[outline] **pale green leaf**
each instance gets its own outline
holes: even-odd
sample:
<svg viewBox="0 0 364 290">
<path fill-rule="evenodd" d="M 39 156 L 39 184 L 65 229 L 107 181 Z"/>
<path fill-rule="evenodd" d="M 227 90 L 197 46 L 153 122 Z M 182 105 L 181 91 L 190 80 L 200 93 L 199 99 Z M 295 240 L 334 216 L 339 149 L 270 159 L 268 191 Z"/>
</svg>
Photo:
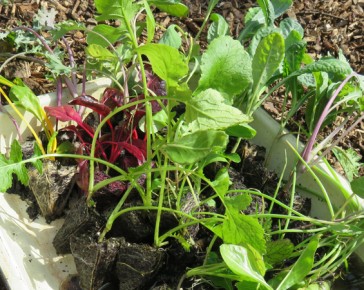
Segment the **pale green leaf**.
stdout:
<svg viewBox="0 0 364 290">
<path fill-rule="evenodd" d="M 105 24 L 101 24 L 96 26 L 91 31 L 87 33 L 87 45 L 96 44 L 105 48 L 109 46 L 111 44 L 109 43 L 114 44 L 122 35 L 124 31 L 124 29 L 117 27 L 113 27 Z M 106 40 L 102 38 L 102 37 L 106 38 Z M 103 37 L 100 36 L 101 34 Z"/>
<path fill-rule="evenodd" d="M 87 55 L 93 58 L 101 60 L 117 60 L 117 56 L 115 55 L 106 48 L 103 47 L 97 44 L 92 44 L 88 46 L 85 49 Z"/>
<path fill-rule="evenodd" d="M 212 182 L 214 190 L 218 193 L 221 198 L 223 198 L 228 190 L 230 185 L 230 179 L 229 174 L 227 168 L 223 167 L 223 168 L 219 170 L 216 176 L 214 181 Z"/>
<path fill-rule="evenodd" d="M 177 49 L 179 49 L 182 43 L 182 40 L 180 34 L 176 31 L 175 27 L 177 26 L 174 24 L 173 24 L 169 26 L 162 36 L 159 42 L 159 43 L 163 44 L 168 45 Z"/>
<path fill-rule="evenodd" d="M 242 246 L 229 244 L 224 244 L 220 246 L 220 252 L 222 257 L 224 261 L 232 272 L 236 274 L 240 277 L 240 281 L 250 281 L 260 283 L 264 288 L 261 289 L 272 289 L 267 283 L 262 275 L 256 267 L 256 263 L 262 263 L 263 260 L 260 256 L 260 261 L 255 259 L 257 259 L 257 255 L 252 253 L 249 249 Z"/>
<path fill-rule="evenodd" d="M 179 80 L 183 77 L 187 75 L 188 71 L 188 66 L 182 55 L 176 48 L 163 44 L 148 44 L 138 48 L 138 52 L 147 56 L 152 66 L 153 72 L 158 75 L 161 79 L 166 81 L 168 90 L 171 87 L 177 87 Z"/>
<path fill-rule="evenodd" d="M 231 210 L 235 210 L 236 212 L 237 213 L 241 211 L 246 210 L 249 205 L 251 204 L 252 200 L 250 194 L 242 193 L 240 193 L 234 196 L 225 196 L 224 199 L 224 204 Z"/>
<path fill-rule="evenodd" d="M 200 92 L 210 88 L 214 89 L 227 96 L 227 100 L 231 101 L 234 96 L 241 93 L 249 87 L 252 81 L 251 62 L 250 56 L 244 49 L 242 45 L 237 40 L 233 40 L 230 36 L 222 36 L 212 41 L 209 47 L 202 57 L 201 62 L 201 78 L 196 92 Z"/>
<path fill-rule="evenodd" d="M 184 136 L 172 143 L 165 145 L 164 148 L 165 151 L 173 161 L 178 163 L 185 164 L 191 164 L 196 162 L 204 158 L 212 152 L 217 151 L 221 151 L 225 149 L 228 141 L 228 135 L 221 131 L 205 130 L 207 131 L 198 131 Z"/>
<path fill-rule="evenodd" d="M 252 121 L 252 119 L 233 106 L 225 104 L 225 99 L 219 92 L 213 89 L 206 89 L 186 103 L 186 110 L 185 117 L 189 130 L 193 131 L 210 129 L 214 129 L 218 130 L 245 123 Z"/>
<path fill-rule="evenodd" d="M 261 40 L 257 48 L 252 62 L 253 72 L 253 81 L 255 89 L 264 87 L 279 67 L 283 59 L 285 51 L 284 40 L 281 34 L 276 32 L 272 33 Z"/>
<path fill-rule="evenodd" d="M 14 102 L 18 105 L 19 105 L 27 111 L 31 112 L 38 120 L 42 122 L 45 114 L 43 109 L 41 106 L 38 98 L 30 88 L 25 86 L 15 85 L 11 87 L 10 94 Z"/>
<path fill-rule="evenodd" d="M 221 233 L 222 237 L 224 243 L 227 243 L 243 245 L 250 245 L 256 249 L 260 254 L 264 254 L 266 250 L 264 235 L 264 231 L 258 220 L 256 218 L 236 212 L 233 208 L 232 210 L 226 212 L 227 217 L 224 221 L 222 227 Z"/>
<path fill-rule="evenodd" d="M 207 35 L 207 39 L 209 43 L 213 41 L 215 39 L 221 36 L 223 36 L 229 34 L 229 26 L 224 17 L 216 13 L 212 13 L 214 14 L 211 14 L 210 19 L 212 22 L 210 26 L 209 27 Z"/>
<path fill-rule="evenodd" d="M 265 18 L 265 22 L 267 26 L 273 26 L 275 17 L 275 13 L 274 8 L 270 0 L 257 0 L 257 2 L 261 8 L 264 16 Z"/>
<path fill-rule="evenodd" d="M 97 11 L 100 15 L 95 18 L 98 22 L 111 19 L 117 19 L 122 20 L 123 23 L 128 23 L 130 24 L 133 19 L 142 6 L 138 3 L 128 0 L 117 0 L 119 1 L 111 0 L 95 0 L 95 4 Z"/>
</svg>

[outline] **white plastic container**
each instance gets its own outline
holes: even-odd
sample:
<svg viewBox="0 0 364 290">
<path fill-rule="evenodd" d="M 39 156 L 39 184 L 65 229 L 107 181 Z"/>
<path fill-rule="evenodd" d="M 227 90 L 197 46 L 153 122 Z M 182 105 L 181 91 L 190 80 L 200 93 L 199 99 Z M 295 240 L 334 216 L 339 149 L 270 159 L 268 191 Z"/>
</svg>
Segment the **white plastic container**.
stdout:
<svg viewBox="0 0 364 290">
<path fill-rule="evenodd" d="M 44 218 L 40 217 L 35 220 L 30 220 L 26 211 L 27 206 L 26 202 L 21 200 L 18 195 L 0 193 L 0 266 L 6 281 L 11 290 L 57 290 L 69 274 L 75 274 L 76 271 L 72 255 L 58 256 L 52 244 L 54 236 L 63 223 L 62 219 L 54 221 L 50 224 L 45 223 Z M 2 154 L 9 148 L 14 138 L 18 137 L 14 126 L 6 114 L 0 113 L 0 147 Z M 86 88 L 88 94 L 98 98 L 103 92 L 105 88 L 111 85 L 111 81 L 105 78 L 101 78 L 87 83 Z M 42 106 L 56 105 L 56 93 L 51 93 L 39 96 Z M 30 113 L 26 112 L 24 114 L 35 130 L 40 129 L 40 124 L 34 119 Z M 21 132 L 26 136 L 30 135 L 28 128 L 23 124 L 19 123 Z M 65 94 L 64 102 L 70 100 L 71 96 Z M 6 109 L 16 117 L 11 108 L 8 105 Z M 79 92 L 81 92 L 81 86 L 78 86 Z"/>
</svg>

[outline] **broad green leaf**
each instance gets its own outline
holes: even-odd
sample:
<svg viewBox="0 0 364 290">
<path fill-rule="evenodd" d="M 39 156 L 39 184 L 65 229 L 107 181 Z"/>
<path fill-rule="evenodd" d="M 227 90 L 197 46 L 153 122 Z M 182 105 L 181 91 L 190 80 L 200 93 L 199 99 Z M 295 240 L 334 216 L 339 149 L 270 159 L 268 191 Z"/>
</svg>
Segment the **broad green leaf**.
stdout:
<svg viewBox="0 0 364 290">
<path fill-rule="evenodd" d="M 262 9 L 259 7 L 253 7 L 255 8 L 250 8 L 245 18 L 245 24 L 246 24 L 244 28 L 239 35 L 238 40 L 244 43 L 249 40 L 249 38 L 253 36 L 259 28 L 260 29 L 263 25 L 264 27 L 265 19 Z M 288 10 L 292 4 L 293 0 L 275 0 L 270 2 L 272 3 L 274 10 L 274 20 Z"/>
<path fill-rule="evenodd" d="M 330 57 L 324 57 L 319 60 L 310 64 L 307 65 L 298 71 L 297 70 L 297 74 L 311 73 L 316 72 L 325 72 L 335 74 L 341 76 L 345 76 L 351 73 L 352 71 L 350 65 L 346 62 Z"/>
<path fill-rule="evenodd" d="M 259 263 L 259 262 L 264 264 L 263 259 L 257 261 L 256 259 L 257 257 L 249 249 L 242 246 L 229 244 L 224 244 L 220 246 L 220 252 L 222 257 L 224 261 L 232 272 L 236 274 L 240 277 L 240 281 L 250 281 L 260 283 L 264 288 L 261 289 L 273 289 L 268 285 L 263 276 L 257 269 L 255 264 Z"/>
<path fill-rule="evenodd" d="M 57 55 L 53 53 L 48 53 L 48 51 L 45 55 L 47 59 L 46 65 L 49 70 L 54 74 L 56 75 L 60 75 L 64 74 L 66 75 L 70 74 L 72 70 L 70 66 L 64 64 L 60 55 Z"/>
<path fill-rule="evenodd" d="M 149 5 L 154 5 L 159 9 L 163 11 L 168 13 L 170 15 L 180 17 L 186 17 L 188 14 L 189 10 L 187 6 L 179 2 L 181 2 L 182 1 L 174 0 L 149 0 L 147 1 L 151 4 Z"/>
<path fill-rule="evenodd" d="M 173 24 L 169 26 L 162 36 L 159 42 L 159 43 L 163 44 L 179 49 L 182 43 L 182 40 L 180 34 L 176 31 L 175 27 L 177 26 L 174 24 Z"/>
<path fill-rule="evenodd" d="M 88 46 L 85 49 L 87 55 L 96 59 L 103 60 L 109 60 L 109 61 L 113 60 L 117 60 L 117 56 L 115 55 L 107 49 L 97 44 L 92 44 Z"/>
<path fill-rule="evenodd" d="M 221 232 L 221 237 L 224 243 L 236 244 L 241 245 L 250 245 L 256 249 L 260 254 L 264 254 L 266 250 L 264 235 L 264 231 L 261 225 L 257 219 L 250 216 L 235 212 L 235 209 L 231 208 L 230 210 L 226 212 L 227 217 L 224 221 L 222 225 Z"/>
<path fill-rule="evenodd" d="M 250 194 L 242 193 L 239 194 L 234 196 L 225 196 L 224 199 L 224 203 L 230 210 L 234 210 L 237 213 L 241 211 L 246 210 L 251 203 L 252 201 Z"/>
<path fill-rule="evenodd" d="M 180 138 L 174 142 L 166 145 L 163 148 L 170 158 L 175 162 L 183 164 L 191 164 L 196 162 L 204 158 L 209 154 L 215 151 L 223 151 L 226 147 L 228 140 L 228 135 L 221 131 L 206 130 L 204 131 L 198 131 L 184 136 Z"/>
<path fill-rule="evenodd" d="M 237 40 L 233 40 L 230 36 L 222 36 L 212 41 L 209 47 L 202 57 L 201 62 L 201 78 L 196 92 L 200 92 L 210 88 L 218 91 L 223 94 L 227 95 L 229 101 L 231 101 L 234 96 L 241 93 L 249 87 L 252 81 L 251 68 L 251 60 L 249 54 L 244 49 L 242 45 Z"/>
<path fill-rule="evenodd" d="M 10 91 L 10 95 L 13 101 L 18 105 L 19 105 L 27 111 L 31 112 L 38 120 L 42 122 L 44 119 L 45 113 L 42 107 L 41 106 L 38 98 L 30 88 L 25 86 L 15 85 L 13 86 L 12 86 Z"/>
<path fill-rule="evenodd" d="M 247 124 L 240 124 L 228 128 L 224 131 L 230 136 L 232 136 L 245 139 L 252 139 L 256 134 L 256 130 Z"/>
<path fill-rule="evenodd" d="M 51 35 L 52 33 L 53 40 L 55 40 L 55 41 L 66 35 L 68 32 L 73 31 L 81 31 L 86 30 L 86 26 L 84 24 L 76 22 L 76 21 L 75 21 L 70 20 L 59 23 L 56 23 L 54 29 L 50 30 Z"/>
<path fill-rule="evenodd" d="M 161 79 L 166 81 L 167 85 L 167 90 L 172 87 L 177 87 L 179 80 L 183 77 L 187 75 L 188 71 L 188 66 L 182 55 L 177 49 L 167 45 L 163 44 L 148 44 L 138 48 L 138 52 L 147 56 L 152 66 L 153 72 L 158 75 Z"/>
<path fill-rule="evenodd" d="M 280 283 L 276 289 L 277 290 L 285 290 L 304 280 L 304 279 L 311 270 L 313 266 L 314 262 L 314 257 L 319 244 L 319 240 L 317 236 L 314 236 L 309 243 L 293 266 L 291 268 L 287 274 Z"/>
<path fill-rule="evenodd" d="M 212 13 L 214 14 L 211 14 L 210 19 L 212 22 L 210 26 L 209 27 L 207 35 L 207 39 L 209 43 L 215 39 L 221 36 L 227 35 L 229 32 L 229 26 L 224 17 L 216 13 Z"/>
<path fill-rule="evenodd" d="M 87 43 L 88 45 L 95 44 L 101 46 L 105 48 L 109 46 L 109 42 L 113 45 L 122 35 L 124 31 L 124 29 L 118 27 L 116 28 L 105 24 L 101 24 L 96 26 L 91 31 L 87 33 Z M 108 42 L 100 36 L 101 35 L 109 41 Z"/>
<path fill-rule="evenodd" d="M 100 15 L 96 17 L 96 20 L 100 22 L 101 21 L 113 19 L 118 19 L 124 21 L 122 22 L 130 24 L 133 19 L 141 8 L 141 4 L 128 0 L 117 0 L 119 1 L 111 0 L 95 0 L 95 4 L 97 11 Z"/>
<path fill-rule="evenodd" d="M 18 141 L 14 140 L 11 146 L 10 155 L 8 160 L 4 154 L 0 154 L 0 192 L 6 192 L 12 185 L 13 178 L 13 174 L 15 174 L 20 182 L 24 185 L 28 185 L 29 179 L 28 173 L 24 163 L 20 163 L 22 160 L 22 150 L 20 145 Z"/>
<path fill-rule="evenodd" d="M 274 5 L 273 6 L 275 15 L 275 19 L 276 18 L 280 16 L 284 13 L 292 6 L 293 0 L 274 0 L 270 2 Z"/>
<path fill-rule="evenodd" d="M 352 191 L 356 194 L 362 198 L 364 198 L 364 177 L 360 177 L 355 179 L 350 183 Z"/>
<path fill-rule="evenodd" d="M 358 177 L 359 175 L 359 171 L 360 169 L 364 164 L 360 162 L 361 158 L 361 157 L 354 149 L 350 148 L 346 150 L 343 149 L 339 147 L 334 147 L 332 150 L 335 156 L 338 160 L 341 166 L 342 166 L 346 176 L 350 182 L 353 181 L 354 177 Z"/>
<path fill-rule="evenodd" d="M 257 2 L 261 8 L 264 16 L 265 18 L 265 22 L 267 26 L 272 26 L 274 22 L 275 16 L 274 8 L 270 0 L 257 0 Z"/>
<path fill-rule="evenodd" d="M 223 167 L 225 168 L 220 169 L 217 174 L 214 181 L 212 182 L 214 190 L 218 193 L 221 198 L 223 198 L 228 190 L 230 185 L 230 179 L 229 174 L 227 168 Z"/>
<path fill-rule="evenodd" d="M 264 26 L 264 21 L 265 21 L 263 13 L 261 8 L 259 7 L 253 7 L 248 10 L 248 11 L 244 19 L 245 25 L 244 29 L 240 32 L 238 39 L 238 41 L 242 43 L 243 44 L 248 41 L 251 37 L 253 37 L 258 30 L 262 27 Z"/>
<path fill-rule="evenodd" d="M 279 25 L 283 35 L 285 38 L 293 31 L 297 31 L 299 34 L 301 40 L 304 36 L 304 30 L 300 23 L 296 20 L 292 18 L 284 18 L 280 23 L 280 25 Z"/>
<path fill-rule="evenodd" d="M 286 259 L 290 258 L 294 250 L 294 246 L 292 242 L 288 239 L 279 239 L 281 240 L 269 241 L 268 241 L 266 245 L 267 247 L 267 252 L 264 257 L 265 257 L 265 261 L 273 266 L 281 263 Z"/>
<path fill-rule="evenodd" d="M 273 33 L 280 33 L 280 30 L 277 28 L 273 26 L 269 26 L 267 27 L 263 27 L 258 29 L 254 36 L 252 38 L 250 42 L 249 46 L 247 50 L 251 57 L 253 57 L 255 54 L 258 46 L 262 40 L 264 38 Z"/>
<path fill-rule="evenodd" d="M 304 41 L 298 40 L 297 42 L 293 43 L 289 43 L 292 39 L 290 36 L 294 37 L 294 35 L 298 36 L 298 32 L 294 31 L 292 31 L 292 32 L 288 37 L 286 40 L 286 53 L 284 61 L 285 61 L 284 66 L 285 64 L 285 75 L 288 75 L 293 72 L 299 70 L 303 62 L 303 60 L 306 50 L 306 44 Z"/>
<path fill-rule="evenodd" d="M 284 43 L 284 39 L 280 33 L 273 33 L 262 39 L 257 48 L 252 62 L 253 74 L 253 78 L 254 88 L 256 89 L 264 87 L 279 67 L 283 59 L 285 51 Z"/>
<path fill-rule="evenodd" d="M 252 119 L 233 106 L 225 104 L 225 99 L 219 92 L 213 89 L 206 89 L 186 103 L 186 110 L 185 117 L 189 130 L 194 131 L 210 129 L 220 130 L 228 128 L 232 126 L 252 121 Z"/>
</svg>

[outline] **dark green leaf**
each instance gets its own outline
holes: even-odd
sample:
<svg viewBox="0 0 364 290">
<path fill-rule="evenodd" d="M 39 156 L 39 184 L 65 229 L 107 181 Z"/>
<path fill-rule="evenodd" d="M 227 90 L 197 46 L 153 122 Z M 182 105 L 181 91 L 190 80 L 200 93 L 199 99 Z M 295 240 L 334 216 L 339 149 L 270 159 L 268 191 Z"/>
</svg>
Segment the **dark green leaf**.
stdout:
<svg viewBox="0 0 364 290">
<path fill-rule="evenodd" d="M 316 72 L 323 72 L 332 73 L 343 77 L 351 73 L 352 71 L 350 65 L 346 62 L 330 57 L 324 57 L 319 60 L 310 64 L 307 65 L 296 73 L 300 74 Z"/>
<path fill-rule="evenodd" d="M 293 243 L 288 239 L 282 239 L 278 240 L 272 241 L 267 242 L 267 252 L 264 257 L 266 262 L 274 266 L 275 265 L 282 263 L 286 259 L 290 258 L 293 252 L 294 248 L 294 247 Z"/>
<path fill-rule="evenodd" d="M 230 136 L 232 136 L 245 139 L 252 139 L 256 134 L 256 130 L 247 124 L 238 124 L 240 125 L 233 126 L 226 129 L 225 132 Z"/>
<path fill-rule="evenodd" d="M 361 177 L 354 179 L 350 184 L 353 191 L 356 194 L 362 198 L 364 198 L 364 177 Z"/>
</svg>

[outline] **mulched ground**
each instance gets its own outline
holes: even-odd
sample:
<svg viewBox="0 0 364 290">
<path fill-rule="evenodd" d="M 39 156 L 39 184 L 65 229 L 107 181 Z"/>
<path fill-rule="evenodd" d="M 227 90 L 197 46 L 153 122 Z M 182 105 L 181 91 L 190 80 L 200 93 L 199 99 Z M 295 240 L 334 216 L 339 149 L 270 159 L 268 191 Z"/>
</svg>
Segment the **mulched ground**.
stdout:
<svg viewBox="0 0 364 290">
<path fill-rule="evenodd" d="M 341 49 L 356 72 L 364 74 L 364 0 L 296 0 L 292 7 L 284 17 L 289 17 L 297 19 L 305 29 L 305 39 L 308 44 L 308 51 L 315 59 L 328 54 L 336 56 Z M 0 29 L 23 25 L 32 26 L 34 17 L 42 7 L 49 9 L 53 9 L 57 12 L 56 21 L 61 21 L 69 19 L 85 23 L 90 26 L 95 25 L 93 0 L 84 1 L 76 0 L 43 1 L 37 0 L 14 0 L 0 6 Z M 54 85 L 43 77 L 47 72 L 45 68 L 25 56 L 25 59 L 18 59 L 11 62 L 0 73 L 8 78 L 19 77 L 38 94 L 54 90 Z M 184 0 L 183 2 L 190 7 L 190 15 L 185 19 L 177 19 L 155 11 L 155 15 L 158 22 L 165 26 L 175 22 L 194 36 L 202 23 L 204 14 L 208 4 L 208 0 Z M 230 33 L 236 37 L 244 26 L 243 17 L 249 8 L 256 5 L 256 1 L 251 0 L 243 1 L 220 1 L 215 10 L 226 18 L 230 26 Z M 345 148 L 353 148 L 364 157 L 364 125 L 363 123 L 339 145 Z M 81 32 L 77 32 L 70 35 L 67 39 L 74 51 L 76 61 L 81 65 L 84 60 L 85 35 Z M 276 120 L 281 118 L 279 110 L 282 99 L 278 94 L 267 100 L 265 108 Z M 14 51 L 0 39 L 0 63 L 8 58 Z M 295 123 L 304 123 L 304 118 L 298 114 L 290 127 L 294 131 L 296 127 Z M 206 47 L 203 33 L 201 47 Z M 331 162 L 336 163 L 333 157 Z M 364 168 L 360 173 L 364 174 Z"/>
</svg>

